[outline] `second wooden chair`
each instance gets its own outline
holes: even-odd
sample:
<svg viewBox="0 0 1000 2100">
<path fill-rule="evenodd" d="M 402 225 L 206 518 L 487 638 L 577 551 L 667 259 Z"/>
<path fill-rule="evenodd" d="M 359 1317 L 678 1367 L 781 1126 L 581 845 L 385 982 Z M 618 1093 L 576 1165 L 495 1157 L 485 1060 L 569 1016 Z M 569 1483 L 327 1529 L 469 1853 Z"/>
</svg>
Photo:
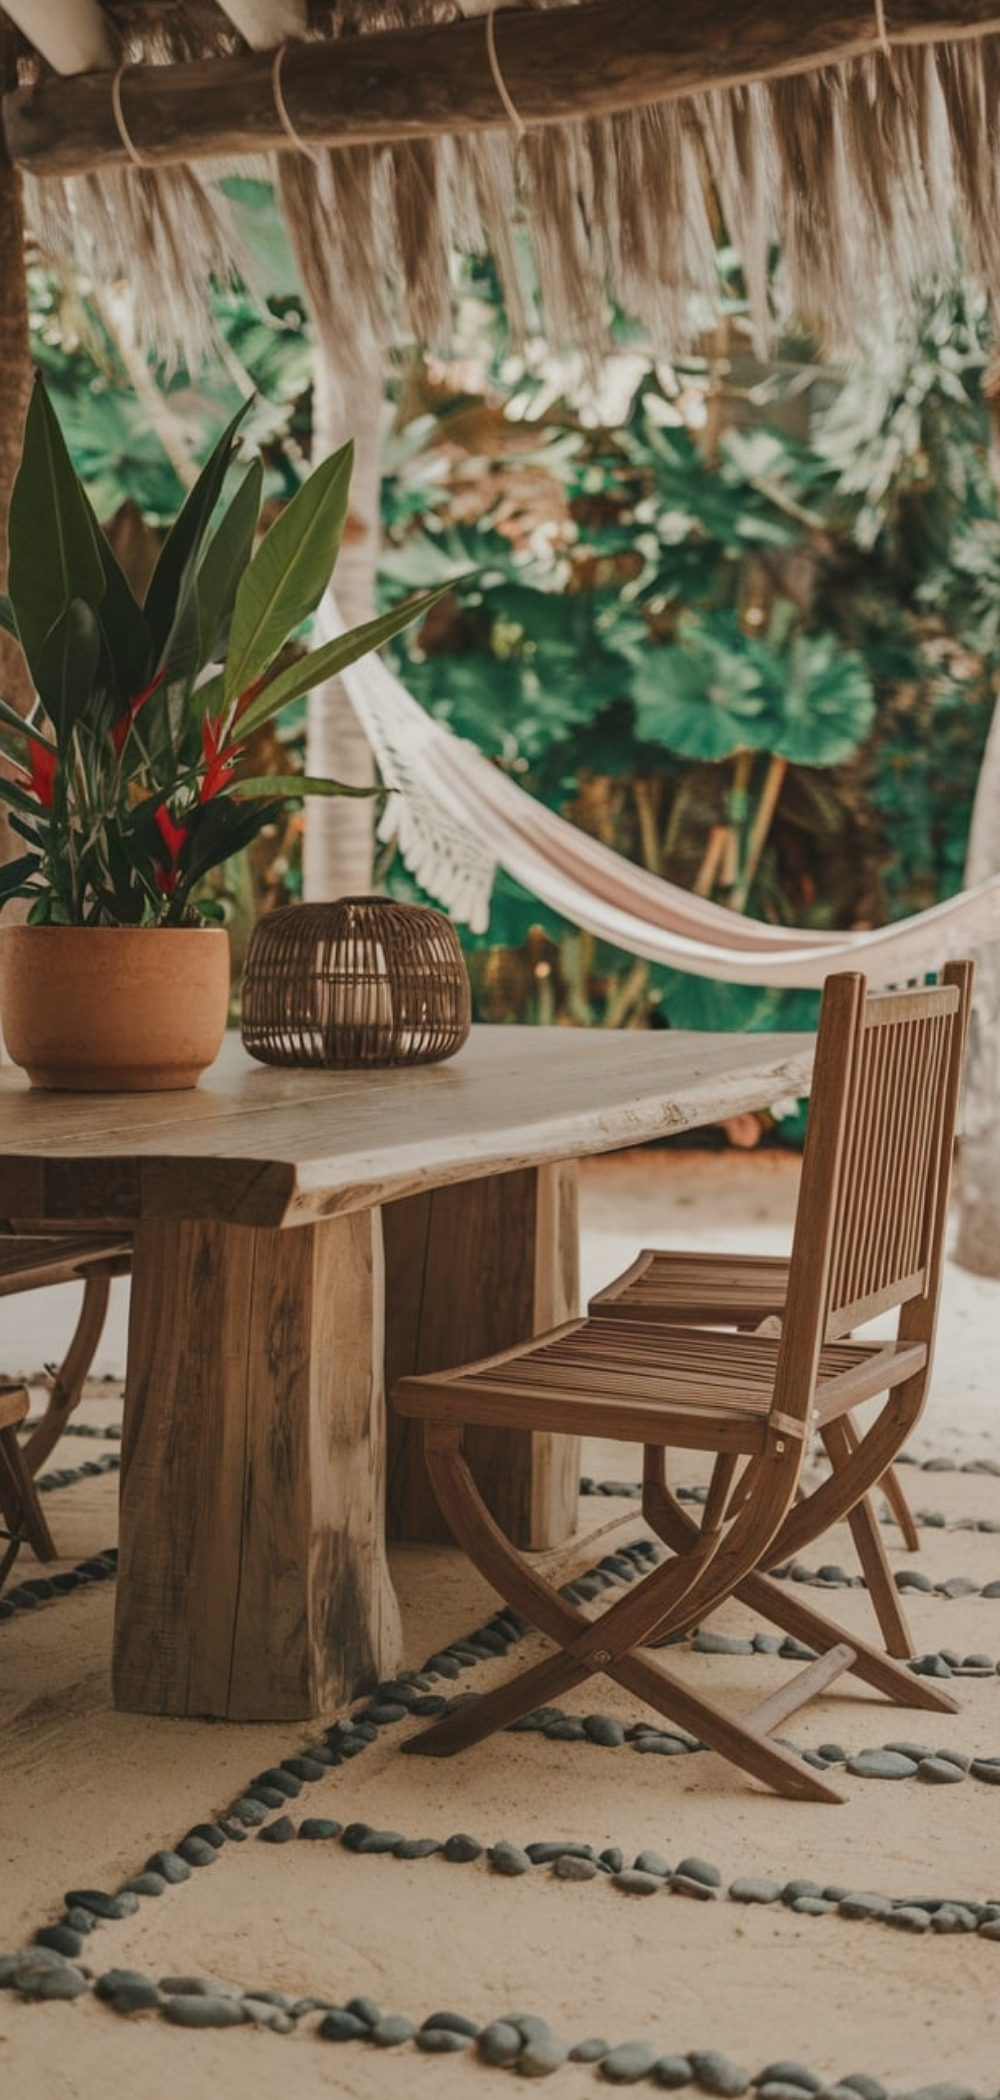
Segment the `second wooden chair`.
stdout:
<svg viewBox="0 0 1000 2100">
<path fill-rule="evenodd" d="M 865 1502 L 908 1436 L 925 1399 L 936 1322 L 953 1143 L 971 982 L 970 965 L 954 964 L 939 988 L 867 998 L 864 978 L 849 973 L 828 978 L 821 1012 L 808 1131 L 780 1337 L 616 1316 L 577 1320 L 495 1358 L 399 1383 L 392 1398 L 401 1413 L 423 1418 L 428 1467 L 444 1514 L 469 1555 L 502 1595 L 556 1643 L 556 1653 L 409 1741 L 408 1750 L 449 1755 L 602 1671 L 724 1756 L 784 1794 L 827 1801 L 842 1799 L 831 1783 L 770 1735 L 790 1714 L 847 1669 L 900 1705 L 952 1712 L 955 1703 L 940 1687 L 819 1613 L 763 1572 Z M 512 1546 L 487 1510 L 462 1453 L 466 1424 L 581 1433 L 644 1445 L 644 1514 L 672 1553 L 594 1621 L 563 1598 Z M 818 1652 L 815 1660 L 754 1713 L 737 1717 L 693 1691 L 648 1645 L 696 1624 L 734 1592 Z M 887 1647 L 909 1653 L 908 1637 L 871 1510 L 855 1533 Z M 713 1463 L 699 1524 L 667 1485 L 666 1452 L 700 1450 Z M 803 1453 L 819 1428 L 835 1461 L 831 1477 L 796 1503 Z M 847 1339 L 877 1315 L 899 1307 L 898 1331 L 891 1341 Z M 884 1394 L 883 1406 L 863 1434 L 854 1428 L 853 1409 Z"/>
</svg>

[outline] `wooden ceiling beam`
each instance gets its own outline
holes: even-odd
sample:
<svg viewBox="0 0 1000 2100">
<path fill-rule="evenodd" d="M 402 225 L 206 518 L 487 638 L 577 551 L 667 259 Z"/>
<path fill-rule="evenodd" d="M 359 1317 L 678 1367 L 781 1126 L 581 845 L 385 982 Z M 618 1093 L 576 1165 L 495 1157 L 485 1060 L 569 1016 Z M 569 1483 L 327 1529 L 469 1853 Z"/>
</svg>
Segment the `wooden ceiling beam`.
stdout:
<svg viewBox="0 0 1000 2100">
<path fill-rule="evenodd" d="M 50 66 L 61 75 L 68 76 L 113 67 L 116 62 L 116 47 L 107 17 L 97 0 L 45 0 L 41 7 L 36 0 L 4 0 L 2 11 L 21 31 Z"/>
<path fill-rule="evenodd" d="M 119 84 L 119 102 L 133 153 L 119 131 L 110 74 L 46 81 L 3 97 L 3 122 L 10 159 L 35 175 L 69 175 L 125 166 L 131 158 L 154 167 L 312 144 L 347 147 L 501 128 L 510 122 L 489 51 L 485 20 L 474 17 L 411 30 L 378 32 L 284 46 L 279 91 L 288 123 L 278 117 L 271 53 L 127 69 Z M 879 42 L 872 0 L 768 0 L 705 0 L 698 8 L 666 8 L 660 0 L 587 0 L 577 7 L 498 12 L 494 20 L 496 61 L 508 101 L 528 126 L 620 112 L 649 102 L 803 73 L 877 51 Z M 912 45 L 979 37 L 1000 31 L 999 0 L 886 0 L 891 43 Z"/>
</svg>

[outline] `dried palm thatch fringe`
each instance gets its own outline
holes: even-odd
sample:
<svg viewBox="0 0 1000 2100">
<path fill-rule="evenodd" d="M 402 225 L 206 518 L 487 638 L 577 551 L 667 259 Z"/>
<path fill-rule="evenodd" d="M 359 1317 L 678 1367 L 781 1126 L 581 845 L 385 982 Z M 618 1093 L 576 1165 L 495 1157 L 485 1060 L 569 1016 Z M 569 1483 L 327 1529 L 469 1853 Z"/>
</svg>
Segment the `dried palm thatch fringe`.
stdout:
<svg viewBox="0 0 1000 2100">
<path fill-rule="evenodd" d="M 724 229 L 742 257 L 753 322 L 761 345 L 790 314 L 816 327 L 828 350 L 849 350 L 869 315 L 873 284 L 885 284 L 897 302 L 910 302 L 916 286 L 955 276 L 959 249 L 967 271 L 1000 305 L 1000 39 L 897 48 L 805 74 L 532 131 L 484 132 L 378 147 L 275 155 L 274 178 L 311 305 L 351 355 L 364 361 L 395 320 L 434 346 L 450 340 L 453 253 L 489 251 L 496 261 L 516 335 L 539 325 L 514 226 L 526 226 L 546 333 L 598 359 L 606 347 L 612 304 L 645 325 L 657 352 L 669 355 L 694 341 L 717 302 L 716 243 Z M 204 291 L 210 277 L 247 271 L 215 163 L 194 168 L 27 182 L 30 221 L 41 248 L 60 259 L 72 253 L 90 270 L 129 270 L 150 337 L 195 354 L 208 342 Z M 134 0 L 107 0 L 128 61 L 160 62 L 231 52 L 240 45 L 220 13 L 191 0 L 160 18 L 154 44 Z M 481 11 L 478 0 L 403 0 L 352 6 L 343 2 L 320 15 L 327 35 L 363 34 Z M 783 256 L 777 295 L 769 262 L 776 240 Z M 29 81 L 39 62 L 25 59 L 20 78 Z"/>
</svg>

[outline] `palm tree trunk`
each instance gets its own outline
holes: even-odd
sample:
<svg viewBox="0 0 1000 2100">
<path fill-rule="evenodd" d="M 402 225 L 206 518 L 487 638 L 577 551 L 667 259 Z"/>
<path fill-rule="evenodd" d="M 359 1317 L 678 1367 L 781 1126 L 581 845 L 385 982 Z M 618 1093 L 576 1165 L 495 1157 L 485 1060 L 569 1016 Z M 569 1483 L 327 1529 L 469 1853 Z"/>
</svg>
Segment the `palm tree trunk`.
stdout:
<svg viewBox="0 0 1000 2100">
<path fill-rule="evenodd" d="M 323 329 L 317 316 L 318 354 L 314 402 L 313 458 L 318 461 L 352 436 L 356 447 L 348 523 L 334 579 L 338 605 L 348 625 L 371 618 L 375 611 L 375 580 L 379 540 L 380 440 L 384 392 L 383 365 L 379 356 L 347 366 L 332 344 L 324 345 Z M 307 807 L 304 852 L 304 893 L 307 900 L 321 901 L 370 892 L 373 884 L 374 805 L 366 800 L 314 798 Z M 307 718 L 308 771 L 354 784 L 370 784 L 375 776 L 371 751 L 340 681 L 333 679 L 310 695 Z"/>
<path fill-rule="evenodd" d="M 0 307 L 0 398 L 4 402 L 0 423 L 0 587 L 6 589 L 8 558 L 7 524 L 10 498 L 20 456 L 23 425 L 31 386 L 31 363 L 25 264 L 24 223 L 21 177 L 5 155 L 0 139 L 0 283 L 4 284 Z M 13 639 L 0 630 L 0 694 L 23 713 L 32 705 L 33 689 L 21 651 Z M 0 807 L 0 862 L 7 862 L 24 849 L 9 828 L 4 810 Z M 4 87 L 14 84 L 11 32 L 0 30 L 0 74 Z M 14 901 L 6 906 L 6 924 L 24 916 L 25 906 Z M 5 1059 L 0 1034 L 0 1063 Z"/>
<path fill-rule="evenodd" d="M 959 1188 L 959 1227 L 954 1257 L 965 1268 L 983 1275 L 1000 1276 L 1000 942 L 979 950 L 966 1074 Z M 965 882 L 970 886 L 1000 872 L 1000 699 L 995 708 L 976 791 L 965 872 Z"/>
</svg>

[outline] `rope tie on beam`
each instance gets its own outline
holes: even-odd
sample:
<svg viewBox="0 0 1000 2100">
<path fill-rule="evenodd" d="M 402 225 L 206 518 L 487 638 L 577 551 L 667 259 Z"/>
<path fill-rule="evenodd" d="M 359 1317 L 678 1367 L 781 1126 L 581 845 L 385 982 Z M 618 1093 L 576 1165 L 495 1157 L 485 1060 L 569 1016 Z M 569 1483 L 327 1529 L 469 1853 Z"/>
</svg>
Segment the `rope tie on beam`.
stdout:
<svg viewBox="0 0 1000 2100">
<path fill-rule="evenodd" d="M 126 121 L 122 103 L 121 84 L 124 73 L 130 69 L 126 62 L 118 67 L 112 78 L 111 89 L 112 108 L 118 133 L 129 159 L 137 168 L 145 169 L 155 168 L 158 164 L 155 159 L 142 153 L 136 146 Z"/>
<path fill-rule="evenodd" d="M 887 27 L 885 9 L 885 0 L 874 0 L 876 29 L 879 45 L 883 54 L 887 57 L 891 56 L 891 46 Z"/>
<path fill-rule="evenodd" d="M 493 80 L 501 103 L 518 137 L 524 136 L 526 126 L 508 90 L 500 67 L 495 38 L 495 6 L 488 9 L 485 19 L 486 48 Z"/>
<path fill-rule="evenodd" d="M 312 160 L 318 167 L 323 164 L 323 152 L 314 144 L 304 139 L 297 129 L 289 113 L 284 94 L 282 79 L 283 62 L 289 46 L 286 41 L 276 48 L 271 67 L 271 89 L 276 112 L 285 135 L 296 148 Z"/>
</svg>

